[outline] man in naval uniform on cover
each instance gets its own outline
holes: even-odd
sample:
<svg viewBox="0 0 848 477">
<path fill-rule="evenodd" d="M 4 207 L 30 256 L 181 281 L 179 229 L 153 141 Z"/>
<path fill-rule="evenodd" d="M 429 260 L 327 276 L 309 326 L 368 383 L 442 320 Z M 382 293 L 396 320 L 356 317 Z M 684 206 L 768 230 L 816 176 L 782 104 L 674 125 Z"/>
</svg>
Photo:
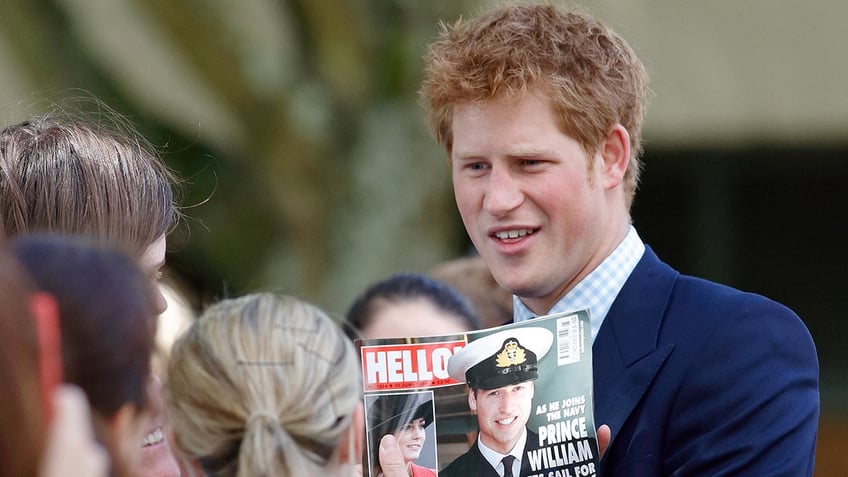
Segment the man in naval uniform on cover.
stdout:
<svg viewBox="0 0 848 477">
<path fill-rule="evenodd" d="M 526 456 L 527 452 L 539 448 L 539 436 L 526 427 L 531 411 L 537 376 L 537 362 L 548 352 L 553 340 L 552 332 L 540 327 L 529 327 L 498 332 L 472 341 L 448 360 L 448 372 L 454 379 L 465 381 L 469 387 L 468 404 L 477 417 L 479 431 L 476 443 L 464 454 L 458 457 L 438 474 L 443 477 L 514 477 L 529 475 L 531 471 Z"/>
</svg>

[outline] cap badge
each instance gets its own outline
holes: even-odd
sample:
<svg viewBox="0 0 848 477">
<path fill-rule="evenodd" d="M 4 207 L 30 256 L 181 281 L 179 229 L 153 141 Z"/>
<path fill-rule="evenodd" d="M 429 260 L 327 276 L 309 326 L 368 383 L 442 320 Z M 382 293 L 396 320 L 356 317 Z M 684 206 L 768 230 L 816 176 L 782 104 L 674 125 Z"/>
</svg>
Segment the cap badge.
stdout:
<svg viewBox="0 0 848 477">
<path fill-rule="evenodd" d="M 501 351 L 496 356 L 496 367 L 501 368 L 505 368 L 521 364 L 526 361 L 526 356 L 524 348 L 519 347 L 518 341 L 512 340 L 508 340 L 504 345 Z"/>
</svg>

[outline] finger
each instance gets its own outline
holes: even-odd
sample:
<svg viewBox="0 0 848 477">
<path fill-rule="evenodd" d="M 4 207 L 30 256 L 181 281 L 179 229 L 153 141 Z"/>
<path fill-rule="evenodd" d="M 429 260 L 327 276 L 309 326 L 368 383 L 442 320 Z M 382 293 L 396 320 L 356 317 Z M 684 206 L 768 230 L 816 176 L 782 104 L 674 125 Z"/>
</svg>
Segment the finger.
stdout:
<svg viewBox="0 0 848 477">
<path fill-rule="evenodd" d="M 395 437 L 390 434 L 388 434 L 381 439 L 379 453 L 380 465 L 383 471 L 384 477 L 407 477 L 406 467 L 402 453 Z"/>
<path fill-rule="evenodd" d="M 600 458 L 602 458 L 610 443 L 611 439 L 611 431 L 608 425 L 604 424 L 598 428 L 597 432 L 597 436 Z"/>
<path fill-rule="evenodd" d="M 55 391 L 54 400 L 56 408 L 55 420 L 50 427 L 46 450 L 43 456 L 41 477 L 56 477 L 67 475 L 108 476 L 108 457 L 106 452 L 94 439 L 88 403 L 83 392 L 74 386 L 62 385 Z"/>
</svg>

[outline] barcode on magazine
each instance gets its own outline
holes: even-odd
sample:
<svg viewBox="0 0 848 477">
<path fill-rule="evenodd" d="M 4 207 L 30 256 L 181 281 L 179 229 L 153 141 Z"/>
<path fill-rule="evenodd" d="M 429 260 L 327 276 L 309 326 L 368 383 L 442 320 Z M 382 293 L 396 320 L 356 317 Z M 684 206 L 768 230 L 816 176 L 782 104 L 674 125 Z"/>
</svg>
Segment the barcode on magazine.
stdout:
<svg viewBox="0 0 848 477">
<path fill-rule="evenodd" d="M 557 349 L 558 365 L 560 366 L 574 363 L 580 361 L 581 345 L 581 335 L 580 324 L 578 315 L 570 315 L 557 320 L 556 324 L 557 334 Z"/>
</svg>

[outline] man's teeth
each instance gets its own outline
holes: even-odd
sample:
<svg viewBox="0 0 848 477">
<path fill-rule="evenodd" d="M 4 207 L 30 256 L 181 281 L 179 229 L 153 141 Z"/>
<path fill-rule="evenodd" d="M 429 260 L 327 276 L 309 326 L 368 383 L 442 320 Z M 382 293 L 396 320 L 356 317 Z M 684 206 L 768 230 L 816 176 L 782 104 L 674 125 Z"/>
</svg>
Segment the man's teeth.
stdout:
<svg viewBox="0 0 848 477">
<path fill-rule="evenodd" d="M 498 423 L 498 424 L 506 426 L 512 423 L 516 418 L 515 416 L 508 418 L 495 421 Z"/>
<path fill-rule="evenodd" d="M 143 447 L 150 446 L 160 443 L 164 440 L 164 434 L 161 428 L 158 428 L 152 432 L 145 437 L 142 444 Z"/>
<path fill-rule="evenodd" d="M 503 231 L 495 233 L 495 236 L 499 239 L 512 239 L 522 237 L 533 233 L 533 229 L 519 229 L 515 230 Z"/>
</svg>

